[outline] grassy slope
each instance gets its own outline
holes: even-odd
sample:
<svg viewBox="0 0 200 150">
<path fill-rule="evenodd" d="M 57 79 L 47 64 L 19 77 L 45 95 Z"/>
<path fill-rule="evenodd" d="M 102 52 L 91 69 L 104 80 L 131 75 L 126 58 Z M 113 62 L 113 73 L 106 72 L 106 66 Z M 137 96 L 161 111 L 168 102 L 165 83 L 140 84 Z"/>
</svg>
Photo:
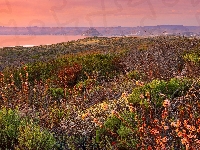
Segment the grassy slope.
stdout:
<svg viewBox="0 0 200 150">
<path fill-rule="evenodd" d="M 166 37 L 140 38 L 124 37 L 122 38 L 88 38 L 81 40 L 47 46 L 30 48 L 31 49 L 5 49 L 1 50 L 1 63 L 4 69 L 0 79 L 1 103 L 1 107 L 17 109 L 23 123 L 27 116 L 37 123 L 36 128 L 43 128 L 54 134 L 56 141 L 57 148 L 62 147 L 74 149 L 83 148 L 91 149 L 104 148 L 108 149 L 115 148 L 129 149 L 148 148 L 167 148 L 171 147 L 180 149 L 189 146 L 195 148 L 198 146 L 199 132 L 198 130 L 199 108 L 198 94 L 199 86 L 198 80 L 199 76 L 199 52 L 200 40 L 180 37 Z M 23 125 L 19 125 L 19 127 L 12 130 L 20 134 L 15 136 L 11 145 L 5 143 L 1 146 L 14 146 L 22 149 L 37 146 L 33 144 L 23 145 L 32 132 L 28 130 L 18 130 Z M 180 119 L 182 123 L 179 127 L 170 124 L 177 123 Z M 195 131 L 188 129 L 187 125 L 193 126 Z M 194 122 L 187 120 L 189 115 Z M 50 147 L 55 141 L 51 140 Z M 177 138 L 178 133 L 183 135 Z M 164 128 L 169 128 L 163 133 Z M 182 124 L 186 120 L 188 124 Z M 8 139 L 5 133 L 4 139 Z M 183 136 L 184 131 L 188 134 Z M 30 126 L 28 121 L 26 127 Z M 194 136 L 191 139 L 188 135 Z M 17 56 L 21 60 L 16 60 Z M 194 111 L 189 108 L 193 107 Z M 151 136 L 152 140 L 148 141 Z M 52 137 L 47 133 L 48 137 Z"/>
</svg>

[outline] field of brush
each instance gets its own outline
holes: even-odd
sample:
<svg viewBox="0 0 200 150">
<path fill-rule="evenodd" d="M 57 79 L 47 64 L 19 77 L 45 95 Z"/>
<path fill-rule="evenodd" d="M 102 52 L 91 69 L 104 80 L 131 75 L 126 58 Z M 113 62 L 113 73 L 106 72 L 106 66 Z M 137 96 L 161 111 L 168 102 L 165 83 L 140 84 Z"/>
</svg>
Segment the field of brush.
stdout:
<svg viewBox="0 0 200 150">
<path fill-rule="evenodd" d="M 172 149 L 176 150 L 183 149 L 200 149 L 200 39 L 171 36 L 148 37 L 147 38 L 131 37 L 115 37 L 111 38 L 101 37 L 92 37 L 74 41 L 66 42 L 50 45 L 45 45 L 30 47 L 9 47 L 0 49 L 0 149 L 18 149 L 22 150 L 26 149 L 33 150 L 38 149 L 73 150 L 93 150 L 102 149 L 109 150 L 114 149 L 119 150 L 146 149 L 150 150 L 157 149 Z"/>
</svg>

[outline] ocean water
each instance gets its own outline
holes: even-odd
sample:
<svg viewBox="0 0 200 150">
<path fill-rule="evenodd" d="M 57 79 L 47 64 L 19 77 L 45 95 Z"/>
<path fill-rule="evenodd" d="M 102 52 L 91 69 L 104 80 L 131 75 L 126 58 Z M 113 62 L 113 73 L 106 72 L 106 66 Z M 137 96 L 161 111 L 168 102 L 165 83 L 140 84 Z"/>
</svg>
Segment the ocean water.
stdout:
<svg viewBox="0 0 200 150">
<path fill-rule="evenodd" d="M 86 38 L 86 36 L 78 36 L 54 35 L 21 35 L 0 35 L 0 47 L 8 47 L 21 46 L 28 47 L 42 45 L 57 44 L 55 43 L 65 42 L 73 40 L 76 40 Z"/>
</svg>

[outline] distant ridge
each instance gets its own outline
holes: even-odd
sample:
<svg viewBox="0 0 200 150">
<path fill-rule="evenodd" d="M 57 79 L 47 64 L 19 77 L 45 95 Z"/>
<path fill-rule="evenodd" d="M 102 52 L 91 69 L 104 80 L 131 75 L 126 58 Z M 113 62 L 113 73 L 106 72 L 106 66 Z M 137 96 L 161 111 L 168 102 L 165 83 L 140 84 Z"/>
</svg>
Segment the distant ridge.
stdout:
<svg viewBox="0 0 200 150">
<path fill-rule="evenodd" d="M 123 27 L 119 26 L 113 27 L 39 27 L 35 26 L 31 27 L 8 27 L 0 26 L 0 35 L 74 35 L 99 36 L 138 36 L 159 35 L 163 35 L 164 32 L 166 36 L 167 35 L 180 35 L 199 36 L 200 34 L 200 27 L 198 26 L 194 26 L 174 25 L 157 25 L 155 26 L 147 26 L 127 27 Z M 185 32 L 190 32 L 186 34 L 185 33 Z"/>
</svg>

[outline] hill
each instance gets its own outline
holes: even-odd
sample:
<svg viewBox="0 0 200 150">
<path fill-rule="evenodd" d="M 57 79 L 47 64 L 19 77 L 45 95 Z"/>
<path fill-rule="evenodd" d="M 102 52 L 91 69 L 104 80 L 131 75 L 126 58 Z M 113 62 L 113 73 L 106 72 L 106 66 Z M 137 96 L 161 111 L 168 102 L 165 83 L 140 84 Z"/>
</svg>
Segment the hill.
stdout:
<svg viewBox="0 0 200 150">
<path fill-rule="evenodd" d="M 101 34 L 96 30 L 98 29 L 93 28 L 89 28 L 89 29 L 82 34 L 82 35 L 87 36 L 100 36 Z"/>
<path fill-rule="evenodd" d="M 0 76 L 0 147 L 11 149 L 122 149 L 188 149 L 186 148 L 197 149 L 200 147 L 200 128 L 199 124 L 200 116 L 199 88 L 200 60 L 200 39 L 175 36 L 144 37 L 143 38 L 133 37 L 114 37 L 110 38 L 102 37 L 92 37 L 70 42 L 39 46 L 28 48 L 21 47 L 7 48 L 0 49 L 1 57 L 0 62 L 2 66 Z"/>
</svg>

